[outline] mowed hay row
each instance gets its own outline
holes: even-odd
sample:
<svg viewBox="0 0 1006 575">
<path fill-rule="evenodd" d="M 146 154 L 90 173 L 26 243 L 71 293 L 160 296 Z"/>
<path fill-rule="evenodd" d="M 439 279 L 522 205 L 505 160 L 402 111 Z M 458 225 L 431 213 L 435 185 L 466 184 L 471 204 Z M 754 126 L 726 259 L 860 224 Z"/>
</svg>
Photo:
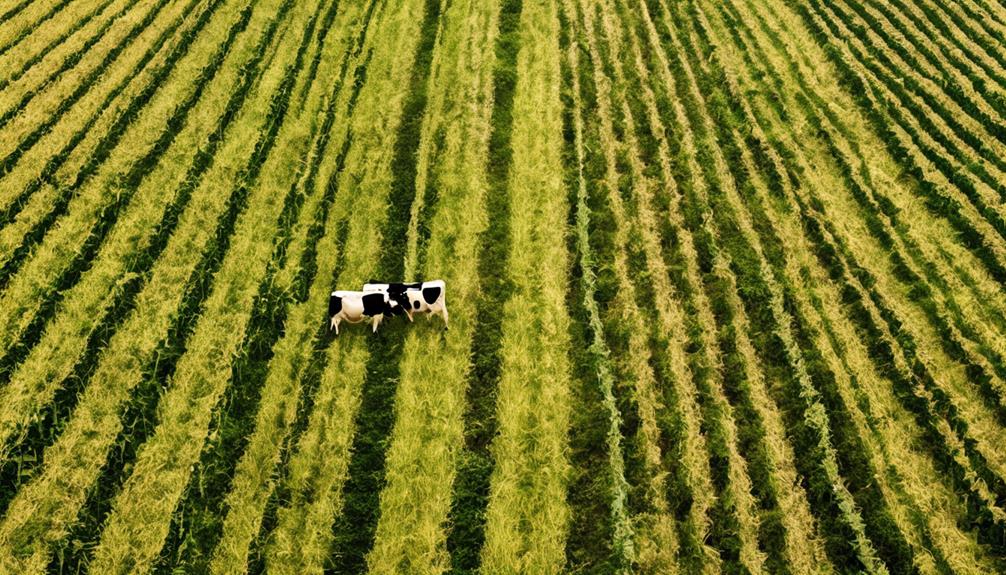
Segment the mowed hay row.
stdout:
<svg viewBox="0 0 1006 575">
<path fill-rule="evenodd" d="M 10 0 L 0 13 L 0 573 L 121 573 L 987 573 L 1006 572 L 1006 11 L 997 0 L 723 0 L 323 0 Z M 375 334 L 368 320 L 329 331 L 326 304 L 332 289 L 356 290 L 368 281 L 445 280 L 450 319 L 386 317 Z"/>
</svg>

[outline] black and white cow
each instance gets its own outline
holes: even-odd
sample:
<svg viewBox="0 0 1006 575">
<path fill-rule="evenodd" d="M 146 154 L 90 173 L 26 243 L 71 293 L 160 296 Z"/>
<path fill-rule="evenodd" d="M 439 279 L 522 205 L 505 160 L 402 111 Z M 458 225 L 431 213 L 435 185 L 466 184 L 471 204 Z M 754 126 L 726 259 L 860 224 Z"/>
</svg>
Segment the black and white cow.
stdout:
<svg viewBox="0 0 1006 575">
<path fill-rule="evenodd" d="M 364 293 L 381 293 L 388 294 L 389 298 L 401 300 L 403 294 L 405 299 L 401 304 L 408 307 L 411 313 L 425 313 L 429 317 L 439 314 L 448 327 L 448 313 L 446 305 L 446 288 L 444 280 L 438 280 L 410 283 L 381 283 L 375 280 L 371 280 L 363 286 Z"/>
<path fill-rule="evenodd" d="M 330 329 L 334 329 L 336 334 L 339 335 L 339 324 L 343 321 L 354 324 L 363 321 L 368 317 L 372 318 L 373 333 L 377 331 L 378 326 L 385 315 L 407 315 L 411 322 L 412 314 L 404 294 L 392 296 L 387 293 L 373 291 L 369 292 L 349 291 L 338 290 L 331 293 L 329 303 Z"/>
</svg>

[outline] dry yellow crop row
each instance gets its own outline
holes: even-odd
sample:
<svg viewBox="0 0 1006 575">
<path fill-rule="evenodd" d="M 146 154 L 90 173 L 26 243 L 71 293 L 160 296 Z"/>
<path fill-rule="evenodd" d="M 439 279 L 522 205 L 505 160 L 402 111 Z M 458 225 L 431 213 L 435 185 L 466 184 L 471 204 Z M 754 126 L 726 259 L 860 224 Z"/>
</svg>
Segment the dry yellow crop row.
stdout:
<svg viewBox="0 0 1006 575">
<path fill-rule="evenodd" d="M 228 160 L 215 163 L 193 195 L 193 204 L 182 215 L 176 230 L 142 290 L 136 297 L 135 309 L 124 321 L 98 359 L 98 364 L 63 434 L 46 452 L 46 466 L 12 501 L 0 530 L 0 563 L 14 570 L 37 571 L 43 569 L 48 559 L 48 546 L 63 537 L 99 475 L 122 424 L 120 410 L 142 379 L 158 348 L 167 336 L 184 296 L 191 276 L 213 236 L 219 215 L 226 205 L 230 194 L 221 194 L 220 189 L 231 188 L 251 155 L 260 125 L 255 119 L 264 120 L 271 99 L 269 90 L 263 90 L 258 97 L 258 105 L 238 116 L 236 125 L 243 131 L 232 135 L 220 150 L 221 157 Z M 230 63 L 238 64 L 253 56 L 256 49 L 260 49 L 268 24 L 277 18 L 281 1 L 270 4 L 263 3 L 254 11 L 248 30 L 237 39 Z M 245 4 L 234 1 L 217 14 L 205 33 L 212 36 L 223 36 L 239 17 Z M 214 45 L 211 41 L 204 50 L 211 51 Z"/>
<path fill-rule="evenodd" d="M 149 569 L 167 536 L 172 514 L 196 464 L 209 430 L 210 417 L 231 376 L 231 365 L 244 338 L 253 302 L 273 250 L 273 242 L 261 239 L 275 237 L 286 194 L 275 190 L 290 191 L 301 175 L 297 168 L 310 142 L 311 123 L 295 117 L 281 123 L 274 146 L 263 160 L 260 177 L 244 183 L 253 186 L 246 212 L 239 219 L 229 246 L 192 334 L 186 339 L 186 352 L 180 358 L 167 389 L 158 402 L 158 423 L 151 437 L 140 447 L 130 475 L 116 497 L 90 568 L 102 573 L 121 573 Z M 305 68 L 297 66 L 319 46 L 310 40 L 325 2 L 310 9 L 292 7 L 290 20 L 279 32 L 275 58 L 269 61 L 256 95 L 267 98 L 271 108 L 284 109 L 281 103 L 296 89 L 292 79 L 304 76 Z M 315 78 L 305 112 L 309 118 L 319 113 L 330 83 L 324 78 Z"/>
</svg>

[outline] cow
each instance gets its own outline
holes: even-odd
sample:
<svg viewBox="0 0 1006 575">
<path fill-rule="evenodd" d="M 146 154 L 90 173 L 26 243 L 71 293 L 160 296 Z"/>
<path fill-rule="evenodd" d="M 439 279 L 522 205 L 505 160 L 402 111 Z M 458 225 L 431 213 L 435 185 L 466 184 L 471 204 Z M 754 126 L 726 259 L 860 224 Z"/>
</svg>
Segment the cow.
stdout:
<svg viewBox="0 0 1006 575">
<path fill-rule="evenodd" d="M 329 310 L 328 314 L 330 319 L 329 329 L 334 329 L 336 335 L 339 335 L 339 324 L 343 321 L 354 324 L 363 321 L 368 317 L 372 318 L 373 333 L 377 331 L 378 326 L 385 315 L 406 315 L 412 322 L 412 314 L 409 303 L 404 294 L 396 294 L 392 296 L 387 293 L 379 292 L 366 292 L 338 290 L 331 293 L 329 303 Z"/>
<path fill-rule="evenodd" d="M 371 280 L 362 287 L 365 293 L 385 293 L 391 298 L 397 298 L 401 300 L 402 294 L 406 300 L 401 303 L 408 308 L 412 314 L 419 313 L 426 313 L 428 318 L 434 315 L 439 314 L 448 328 L 448 313 L 446 305 L 446 288 L 444 280 L 437 280 L 409 283 L 382 283 L 376 280 Z"/>
</svg>

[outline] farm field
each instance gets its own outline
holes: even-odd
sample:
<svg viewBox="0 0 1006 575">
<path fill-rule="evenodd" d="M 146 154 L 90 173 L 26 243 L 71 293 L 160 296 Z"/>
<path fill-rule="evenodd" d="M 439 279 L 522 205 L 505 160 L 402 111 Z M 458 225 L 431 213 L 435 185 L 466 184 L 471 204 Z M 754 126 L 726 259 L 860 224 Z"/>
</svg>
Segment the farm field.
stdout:
<svg viewBox="0 0 1006 575">
<path fill-rule="evenodd" d="M 1006 572 L 1006 1 L 990 0 L 0 0 L 0 573 L 124 573 L 763 573 L 978 574 Z M 368 324 L 328 331 L 329 292 L 358 289 L 370 280 L 445 280 L 450 321 L 387 317 L 374 335 Z"/>
</svg>

